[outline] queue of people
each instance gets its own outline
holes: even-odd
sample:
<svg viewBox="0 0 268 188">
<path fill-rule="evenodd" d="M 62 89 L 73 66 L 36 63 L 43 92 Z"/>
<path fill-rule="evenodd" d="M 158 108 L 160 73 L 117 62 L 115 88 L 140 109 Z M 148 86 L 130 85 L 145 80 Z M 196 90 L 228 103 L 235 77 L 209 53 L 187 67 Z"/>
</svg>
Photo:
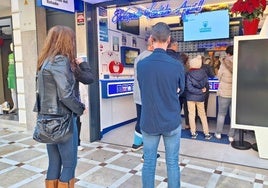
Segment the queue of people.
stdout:
<svg viewBox="0 0 268 188">
<path fill-rule="evenodd" d="M 223 64 L 222 67 L 227 67 L 226 66 L 226 61 L 228 58 L 230 62 L 230 49 L 234 47 L 230 46 L 226 52 L 227 58 L 221 62 L 218 56 L 213 60 L 209 57 L 206 58 L 200 55 L 190 60 L 188 56 L 184 53 L 178 52 L 178 43 L 175 39 L 171 37 L 170 42 L 166 49 L 167 54 L 174 58 L 183 64 L 186 78 L 185 79 L 185 90 L 179 97 L 180 104 L 181 110 L 183 107 L 185 122 L 185 129 L 191 129 L 190 131 L 193 139 L 197 137 L 195 121 L 198 117 L 200 119 L 203 126 L 203 128 L 205 139 L 209 139 L 212 137 L 209 132 L 207 116 L 206 117 L 208 107 L 209 91 L 209 85 L 208 78 L 212 78 L 227 74 L 221 72 L 223 68 L 220 69 L 220 65 Z M 223 113 L 218 117 L 224 120 L 218 120 L 216 133 L 214 135 L 217 139 L 221 139 L 220 135 L 222 131 L 225 117 L 227 112 L 225 109 L 224 112 L 219 111 L 219 113 Z M 200 75 L 203 76 L 204 86 L 201 90 L 197 84 L 201 84 L 201 80 L 198 80 L 198 77 L 193 80 L 192 76 L 197 72 L 200 72 Z M 192 101 L 204 103 L 204 108 L 202 105 L 201 109 L 198 104 L 194 105 L 190 105 L 190 110 L 191 112 L 189 116 L 189 107 L 188 104 L 194 102 Z M 218 97 L 219 101 L 221 98 L 222 88 L 224 84 L 223 80 L 219 88 Z M 232 142 L 234 134 L 232 129 L 229 135 L 229 141 Z M 189 117 L 192 120 L 190 124 Z M 136 92 L 134 86 L 134 93 Z M 229 90 L 229 97 L 231 95 Z M 222 104 L 218 107 L 221 108 Z M 220 75 L 217 75 L 219 71 Z M 231 68 L 228 67 L 230 71 Z M 193 81 L 198 81 L 195 83 Z M 141 139 L 143 137 L 140 135 Z M 228 76 L 231 78 L 231 75 Z M 230 108 L 230 105 L 227 106 Z M 218 80 L 221 81 L 221 79 Z M 139 122 L 136 123 L 139 124 Z M 132 146 L 135 147 L 135 145 Z"/>
<path fill-rule="evenodd" d="M 144 162 L 142 170 L 142 184 L 144 188 L 153 188 L 155 180 L 156 161 L 159 156 L 157 152 L 160 139 L 162 137 L 164 141 L 166 162 L 167 166 L 168 187 L 172 188 L 176 188 L 180 187 L 180 179 L 179 154 L 182 123 L 181 112 L 183 106 L 185 118 L 185 124 L 190 130 L 193 139 L 197 138 L 196 125 L 196 110 L 201 120 L 205 139 L 209 139 L 213 136 L 210 133 L 206 113 L 208 92 L 208 77 L 213 77 L 214 75 L 204 57 L 198 56 L 190 60 L 186 54 L 182 53 L 178 53 L 178 43 L 169 35 L 171 34 L 169 26 L 165 23 L 159 22 L 152 27 L 152 32 L 148 42 L 147 50 L 140 55 L 135 61 L 134 94 L 137 111 L 138 120 L 135 129 L 132 151 L 137 151 L 143 147 L 143 158 Z M 45 80 L 41 91 L 49 91 L 40 93 L 40 106 L 37 112 L 45 116 L 51 116 L 69 114 L 74 114 L 72 120 L 74 125 L 72 137 L 62 143 L 54 144 L 47 144 L 47 149 L 49 161 L 46 180 L 45 179 L 46 188 L 65 187 L 74 187 L 75 172 L 77 161 L 77 151 L 80 140 L 77 128 L 80 129 L 80 122 L 77 118 L 82 115 L 85 109 L 85 105 L 81 103 L 78 83 L 90 84 L 94 81 L 92 72 L 87 63 L 80 58 L 75 58 L 75 34 L 73 30 L 65 26 L 54 26 L 49 31 L 43 48 L 38 58 L 37 73 L 43 76 Z M 224 60 L 218 70 L 218 75 L 220 83 L 218 92 L 219 98 L 219 111 L 215 136 L 217 139 L 221 139 L 221 137 L 225 116 L 231 105 L 232 63 L 233 48 L 230 45 L 226 50 L 227 57 Z M 232 128 L 229 133 L 229 141 L 233 141 L 234 131 Z"/>
<path fill-rule="evenodd" d="M 219 75 L 219 81 L 220 81 L 218 94 L 219 100 L 219 108 L 216 132 L 214 135 L 217 139 L 221 139 L 225 116 L 231 105 L 230 89 L 232 84 L 231 79 L 233 46 L 228 46 L 226 50 L 227 56 L 221 64 L 219 57 L 215 57 L 213 61 L 209 58 L 198 56 L 190 60 L 188 56 L 182 52 L 178 52 L 178 42 L 171 37 L 168 25 L 161 21 L 152 27 L 152 33 L 149 39 L 154 47 L 151 54 L 142 59 L 136 59 L 136 65 L 134 82 L 138 83 L 142 106 L 142 110 L 138 112 L 139 120 L 136 125 L 140 127 L 140 140 L 138 144 L 143 147 L 144 156 L 144 162 L 142 170 L 142 184 L 144 188 L 153 188 L 154 184 L 158 146 L 160 138 L 163 137 L 164 142 L 167 167 L 168 187 L 172 188 L 176 188 L 180 187 L 180 172 L 178 164 L 181 130 L 182 126 L 181 117 L 181 111 L 183 106 L 185 119 L 185 129 L 189 129 L 193 139 L 197 139 L 196 122 L 196 111 L 200 119 L 203 127 L 204 138 L 208 140 L 212 138 L 209 128 L 207 117 L 207 110 L 209 94 L 209 87 L 208 78 L 213 78 Z M 230 129 L 229 134 L 229 141 L 232 143 L 234 135 L 234 129 Z M 132 147 L 132 152 L 136 149 L 135 139 L 136 135 L 134 135 L 134 143 Z M 136 92 L 134 86 L 134 93 Z"/>
</svg>

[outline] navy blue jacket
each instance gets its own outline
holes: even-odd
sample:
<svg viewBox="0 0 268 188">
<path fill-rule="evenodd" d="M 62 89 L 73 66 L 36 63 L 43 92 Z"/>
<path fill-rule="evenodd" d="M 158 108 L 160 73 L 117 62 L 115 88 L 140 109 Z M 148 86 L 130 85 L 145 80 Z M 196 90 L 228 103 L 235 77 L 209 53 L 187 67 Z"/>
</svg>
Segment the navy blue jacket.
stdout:
<svg viewBox="0 0 268 188">
<path fill-rule="evenodd" d="M 180 88 L 179 94 L 184 91 L 185 83 L 185 78 L 184 69 L 183 65 L 173 58 L 167 54 L 164 49 L 156 48 L 150 56 L 146 57 L 137 64 L 137 77 L 140 88 L 142 105 L 141 118 L 140 122 L 141 130 L 149 134 L 160 134 L 172 131 L 179 127 L 181 123 L 181 119 L 180 112 L 181 110 L 179 100 L 178 101 L 177 89 Z"/>
<path fill-rule="evenodd" d="M 206 87 L 207 81 L 208 81 L 208 77 L 204 69 L 190 69 L 186 76 L 186 86 L 187 84 L 186 97 L 187 101 L 191 101 L 202 102 L 205 100 L 205 93 L 202 92 L 202 88 Z"/>
<path fill-rule="evenodd" d="M 214 78 L 215 76 L 215 75 L 211 66 L 207 64 L 203 64 L 201 68 L 202 69 L 205 71 L 209 79 L 210 78 Z M 206 92 L 208 95 L 209 91 L 209 83 L 207 79 L 206 89 L 208 90 Z"/>
<path fill-rule="evenodd" d="M 182 62 L 181 58 L 180 53 L 177 52 L 171 49 L 167 49 L 166 51 L 168 55 L 169 55 L 175 59 L 180 61 L 182 64 L 181 60 Z"/>
</svg>

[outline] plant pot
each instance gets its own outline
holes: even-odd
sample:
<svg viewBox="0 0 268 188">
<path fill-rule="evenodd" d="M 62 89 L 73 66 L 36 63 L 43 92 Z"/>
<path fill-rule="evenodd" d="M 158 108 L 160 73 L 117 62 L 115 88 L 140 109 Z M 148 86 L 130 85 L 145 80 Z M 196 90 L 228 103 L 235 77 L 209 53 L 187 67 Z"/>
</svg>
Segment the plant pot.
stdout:
<svg viewBox="0 0 268 188">
<path fill-rule="evenodd" d="M 258 29 L 258 25 L 260 20 L 256 18 L 257 19 L 250 20 L 252 21 L 244 19 L 243 22 L 243 28 L 244 32 L 243 30 L 244 35 L 253 35 L 257 34 Z"/>
</svg>

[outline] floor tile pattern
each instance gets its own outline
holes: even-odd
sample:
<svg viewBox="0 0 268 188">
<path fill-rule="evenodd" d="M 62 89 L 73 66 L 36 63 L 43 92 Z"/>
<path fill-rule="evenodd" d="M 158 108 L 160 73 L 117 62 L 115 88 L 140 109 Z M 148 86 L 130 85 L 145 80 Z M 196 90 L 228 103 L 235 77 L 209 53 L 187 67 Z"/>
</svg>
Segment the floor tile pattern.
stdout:
<svg viewBox="0 0 268 188">
<path fill-rule="evenodd" d="M 142 164 L 140 160 L 142 155 L 142 151 L 135 152 L 131 152 L 129 148 L 122 146 L 98 142 L 92 143 L 81 143 L 86 149 L 78 152 L 78 164 L 76 172 L 76 188 L 133 188 L 137 188 L 141 187 L 141 174 Z M 15 188 L 19 187 L 26 188 L 39 188 L 45 187 L 44 182 L 48 160 L 47 159 L 46 149 L 45 145 L 36 142 L 32 140 L 31 133 L 22 131 L 13 130 L 10 128 L 0 128 L 0 188 Z M 180 158 L 181 182 L 182 187 L 190 188 L 268 188 L 268 170 L 248 167 L 195 158 L 181 155 Z M 156 171 L 155 184 L 157 188 L 163 188 L 167 187 L 166 170 L 164 153 L 160 152 L 161 157 L 157 160 L 157 167 Z"/>
</svg>

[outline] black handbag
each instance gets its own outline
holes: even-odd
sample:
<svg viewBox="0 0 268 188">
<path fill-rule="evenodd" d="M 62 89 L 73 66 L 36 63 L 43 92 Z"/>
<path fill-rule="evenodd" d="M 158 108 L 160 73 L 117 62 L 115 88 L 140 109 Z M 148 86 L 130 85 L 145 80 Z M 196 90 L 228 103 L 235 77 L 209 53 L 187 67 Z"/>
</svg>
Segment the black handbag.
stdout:
<svg viewBox="0 0 268 188">
<path fill-rule="evenodd" d="M 66 141 L 72 136 L 73 132 L 73 119 L 72 114 L 67 114 L 64 116 L 44 115 L 38 114 L 37 120 L 35 128 L 33 135 L 33 139 L 41 143 L 54 144 L 56 144 L 61 143 Z"/>
<path fill-rule="evenodd" d="M 73 132 L 73 113 L 69 113 L 64 115 L 52 115 L 40 114 L 40 105 L 39 90 L 39 86 L 38 81 L 42 86 L 43 84 L 43 79 L 41 74 L 38 78 L 38 74 L 37 73 L 36 82 L 36 105 L 38 113 L 35 127 L 33 135 L 33 139 L 40 143 L 55 144 L 61 143 L 66 141 L 72 136 Z M 42 72 L 44 66 L 43 66 L 40 72 Z"/>
</svg>

